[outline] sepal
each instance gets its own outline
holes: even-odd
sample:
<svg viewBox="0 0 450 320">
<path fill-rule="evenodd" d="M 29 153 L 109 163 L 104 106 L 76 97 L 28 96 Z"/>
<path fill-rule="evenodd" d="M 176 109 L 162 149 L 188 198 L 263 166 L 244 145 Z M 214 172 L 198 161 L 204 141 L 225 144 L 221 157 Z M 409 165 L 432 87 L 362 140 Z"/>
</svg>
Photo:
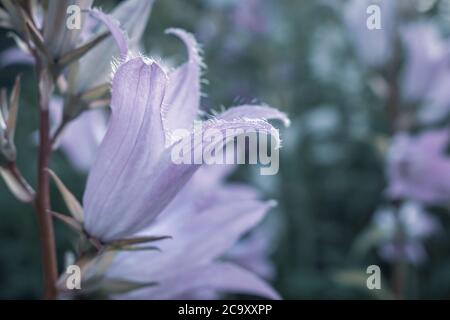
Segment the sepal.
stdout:
<svg viewBox="0 0 450 320">
<path fill-rule="evenodd" d="M 83 222 L 83 209 L 81 205 L 76 198 L 70 191 L 53 171 L 47 168 L 47 171 L 56 184 L 56 185 L 64 200 L 66 205 L 75 221 L 81 225 Z"/>
</svg>

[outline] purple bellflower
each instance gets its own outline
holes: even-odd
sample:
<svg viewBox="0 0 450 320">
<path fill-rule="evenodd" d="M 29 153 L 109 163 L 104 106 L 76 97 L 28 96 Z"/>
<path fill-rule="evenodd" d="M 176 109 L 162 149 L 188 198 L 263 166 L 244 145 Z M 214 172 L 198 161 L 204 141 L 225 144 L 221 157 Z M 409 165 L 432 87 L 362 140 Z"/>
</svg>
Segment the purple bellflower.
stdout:
<svg viewBox="0 0 450 320">
<path fill-rule="evenodd" d="M 96 160 L 90 173 L 84 197 L 84 202 L 86 215 L 85 226 L 89 233 L 107 241 L 127 235 L 139 230 L 155 218 L 198 168 L 200 165 L 175 165 L 170 159 L 170 147 L 166 147 L 167 132 L 179 128 L 191 128 L 196 118 L 199 106 L 201 61 L 195 40 L 193 36 L 181 30 L 169 30 L 179 36 L 187 45 L 189 52 L 188 62 L 167 74 L 157 62 L 138 57 L 132 58 L 118 66 L 113 79 L 112 88 L 111 118 L 107 132 L 98 152 Z M 244 128 L 256 128 L 271 133 L 274 128 L 261 118 L 277 117 L 287 121 L 284 114 L 268 107 L 257 107 L 241 106 L 230 110 L 212 120 L 207 121 L 207 125 L 222 131 L 238 126 Z M 135 214 L 135 218 L 124 222 L 119 219 L 126 206 L 129 217 Z M 110 220 L 97 223 L 104 212 L 108 212 Z M 135 199 L 134 203 L 121 202 L 132 195 Z M 110 229 L 111 223 L 120 222 Z M 159 201 L 150 201 L 155 196 Z M 135 183 L 130 183 L 136 177 Z M 148 182 L 146 176 L 151 177 Z M 117 214 L 117 220 L 113 218 Z"/>
<path fill-rule="evenodd" d="M 403 28 L 401 34 L 406 51 L 406 62 L 402 77 L 403 91 L 404 98 L 408 101 L 422 104 L 427 107 L 421 109 L 419 115 L 420 120 L 427 122 L 438 120 L 447 115 L 450 110 L 450 94 L 447 88 L 450 84 L 450 42 L 442 38 L 437 29 L 432 23 L 422 23 L 409 24 Z"/>
<path fill-rule="evenodd" d="M 438 231 L 441 227 L 438 221 L 431 215 L 424 210 L 422 206 L 414 202 L 406 202 L 400 208 L 397 215 L 394 209 L 386 208 L 377 211 L 374 216 L 373 222 L 375 227 L 382 236 L 382 240 L 379 245 L 379 253 L 381 257 L 387 261 L 392 262 L 402 259 L 416 265 L 422 263 L 427 257 L 422 241 Z M 401 239 L 395 238 L 399 231 L 402 235 Z"/>
<path fill-rule="evenodd" d="M 401 198 L 414 200 L 426 204 L 445 204 L 449 202 L 450 198 L 450 156 L 445 153 L 449 142 L 449 134 L 448 129 L 438 129 L 440 130 L 427 131 L 414 136 L 407 133 L 399 133 L 394 137 L 388 153 L 387 162 L 387 172 L 389 184 L 386 191 L 389 197 L 397 199 Z"/>
<path fill-rule="evenodd" d="M 104 270 L 102 279 L 119 279 L 139 283 L 158 283 L 126 294 L 123 298 L 174 298 L 196 289 L 238 291 L 256 294 L 271 298 L 278 298 L 277 294 L 261 279 L 236 264 L 218 261 L 239 239 L 259 222 L 273 205 L 273 201 L 264 202 L 256 198 L 254 189 L 239 185 L 223 185 L 223 175 L 220 169 L 201 174 L 207 169 L 198 164 L 174 164 L 170 157 L 172 148 L 178 144 L 171 139 L 171 133 L 179 128 L 191 130 L 199 112 L 202 61 L 196 41 L 192 35 L 180 29 L 171 29 L 167 32 L 175 35 L 185 42 L 188 50 L 188 61 L 174 70 L 166 71 L 161 63 L 140 56 L 132 57 L 129 53 L 117 66 L 112 79 L 111 115 L 106 133 L 100 145 L 90 172 L 83 200 L 83 211 L 77 219 L 86 234 L 105 246 L 132 239 L 156 237 L 161 252 L 152 250 L 131 251 L 121 250 L 109 261 L 109 254 L 102 254 L 86 267 L 85 279 L 96 273 L 98 266 L 108 260 L 108 268 Z M 244 132 L 229 131 L 228 129 L 251 129 L 274 135 L 278 140 L 278 131 L 265 120 L 278 118 L 288 125 L 289 121 L 285 114 L 267 106 L 246 106 L 232 108 L 203 122 L 206 129 L 213 128 L 224 134 L 225 139 L 219 145 Z M 127 48 L 128 44 L 122 33 L 117 30 L 115 38 L 120 48 Z M 107 25 L 110 19 L 105 15 L 98 13 Z M 111 30 L 118 25 L 109 25 Z"/>
<path fill-rule="evenodd" d="M 357 56 L 362 63 L 369 67 L 377 67 L 381 66 L 387 61 L 391 59 L 393 54 L 393 45 L 397 7 L 397 1 L 386 1 L 362 0 L 352 0 L 346 4 L 343 18 L 348 31 L 352 36 L 351 40 L 354 46 Z M 370 5 L 375 5 L 380 8 L 381 28 L 372 30 L 367 27 L 367 20 L 369 16 L 366 11 Z"/>
</svg>

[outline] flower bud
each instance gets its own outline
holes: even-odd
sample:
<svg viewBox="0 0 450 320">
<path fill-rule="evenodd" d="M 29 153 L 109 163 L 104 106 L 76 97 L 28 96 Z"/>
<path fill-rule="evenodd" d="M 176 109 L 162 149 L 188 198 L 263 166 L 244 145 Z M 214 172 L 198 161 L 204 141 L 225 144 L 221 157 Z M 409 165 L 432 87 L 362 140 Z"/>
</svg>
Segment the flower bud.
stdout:
<svg viewBox="0 0 450 320">
<path fill-rule="evenodd" d="M 8 163 L 14 162 L 16 157 L 16 149 L 14 143 L 9 138 L 7 132 L 3 127 L 3 123 L 1 123 L 0 126 L 0 166 L 4 166 Z M 1 118 L 0 122 L 3 122 Z"/>
<path fill-rule="evenodd" d="M 16 148 L 14 142 L 14 135 L 16 124 L 20 91 L 20 77 L 17 77 L 8 103 L 5 90 L 2 90 L 0 94 L 0 174 L 8 187 L 15 196 L 20 200 L 24 202 L 29 202 L 33 200 L 34 196 L 34 192 L 33 190 L 22 176 L 15 165 L 16 155 Z"/>
<path fill-rule="evenodd" d="M 56 1 L 49 5 L 46 11 L 45 16 L 43 34 L 43 39 L 47 49 L 52 57 L 58 59 L 76 47 L 82 30 L 82 20 L 85 16 L 81 14 L 82 10 L 89 9 L 92 3 L 92 0 L 63 0 L 61 1 Z M 72 13 L 75 15 L 78 13 L 79 17 L 74 17 L 80 20 L 80 27 L 69 28 L 67 24 L 70 17 L 68 14 L 68 8 L 71 6 L 76 6 L 81 10 L 79 12 Z"/>
<path fill-rule="evenodd" d="M 9 163 L 15 162 L 16 156 L 16 149 L 14 143 L 14 135 L 16 124 L 17 115 L 18 107 L 18 102 L 20 90 L 20 77 L 17 77 L 10 99 L 8 107 L 6 91 L 3 89 L 0 94 L 0 165 L 3 166 Z"/>
</svg>

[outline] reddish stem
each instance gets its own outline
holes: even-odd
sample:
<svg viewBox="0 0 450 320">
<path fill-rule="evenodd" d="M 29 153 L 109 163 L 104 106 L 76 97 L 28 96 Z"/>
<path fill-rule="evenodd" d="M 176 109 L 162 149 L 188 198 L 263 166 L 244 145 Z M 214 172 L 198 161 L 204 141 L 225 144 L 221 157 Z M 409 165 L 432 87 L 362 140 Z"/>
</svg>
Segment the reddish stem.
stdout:
<svg viewBox="0 0 450 320">
<path fill-rule="evenodd" d="M 36 207 L 42 258 L 44 283 L 44 299 L 55 299 L 57 292 L 55 287 L 58 275 L 57 268 L 57 260 L 52 217 L 49 213 L 50 209 L 49 182 L 49 177 L 47 171 L 51 150 L 50 135 L 49 112 L 49 101 L 53 87 L 52 81 L 46 70 L 39 67 L 37 68 L 39 80 L 40 126 L 39 133 L 40 140 L 39 147 L 38 174 L 38 183 L 35 203 Z"/>
</svg>

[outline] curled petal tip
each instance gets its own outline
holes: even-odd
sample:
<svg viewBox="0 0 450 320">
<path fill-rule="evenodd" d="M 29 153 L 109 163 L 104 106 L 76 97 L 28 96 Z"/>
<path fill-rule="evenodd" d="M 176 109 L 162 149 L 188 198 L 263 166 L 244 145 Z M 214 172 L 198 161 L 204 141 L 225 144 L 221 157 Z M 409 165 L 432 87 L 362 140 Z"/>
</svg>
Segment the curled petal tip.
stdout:
<svg viewBox="0 0 450 320">
<path fill-rule="evenodd" d="M 201 54 L 201 50 L 193 34 L 183 29 L 177 28 L 168 28 L 170 29 L 166 29 L 165 33 L 168 34 L 176 36 L 182 40 L 186 46 L 188 51 L 189 59 L 189 61 L 193 61 L 199 63 L 202 67 L 203 65 Z"/>
<path fill-rule="evenodd" d="M 124 30 L 121 29 L 119 22 L 112 17 L 108 15 L 97 9 L 89 9 L 85 11 L 93 17 L 101 22 L 106 26 L 116 42 L 119 49 L 120 55 L 122 59 L 125 59 L 128 53 L 128 40 Z"/>
<path fill-rule="evenodd" d="M 284 126 L 289 127 L 291 122 L 287 114 L 275 108 L 262 104 L 264 105 L 245 105 L 235 106 L 230 108 L 219 115 L 219 118 L 230 120 L 242 118 L 257 119 L 274 120 L 278 120 L 282 122 Z"/>
</svg>

